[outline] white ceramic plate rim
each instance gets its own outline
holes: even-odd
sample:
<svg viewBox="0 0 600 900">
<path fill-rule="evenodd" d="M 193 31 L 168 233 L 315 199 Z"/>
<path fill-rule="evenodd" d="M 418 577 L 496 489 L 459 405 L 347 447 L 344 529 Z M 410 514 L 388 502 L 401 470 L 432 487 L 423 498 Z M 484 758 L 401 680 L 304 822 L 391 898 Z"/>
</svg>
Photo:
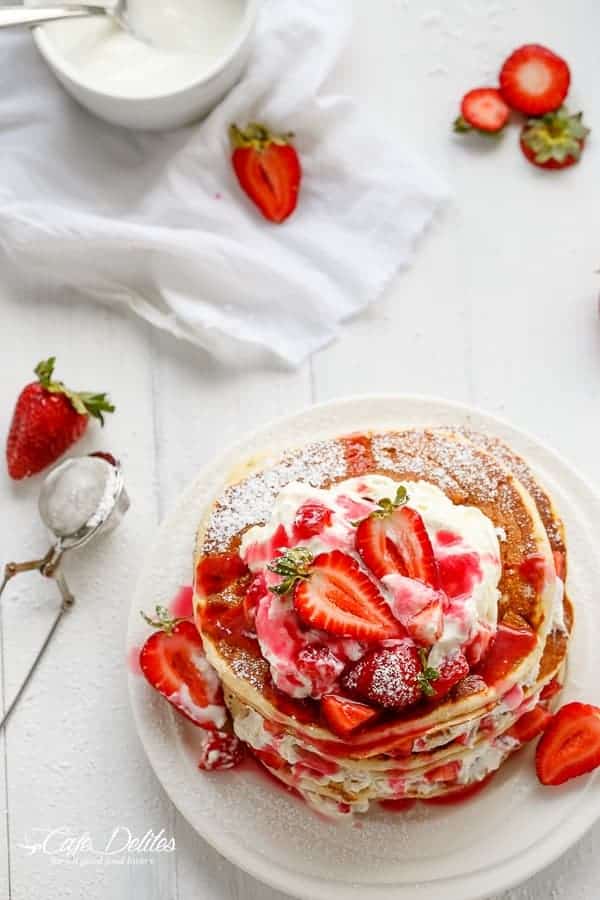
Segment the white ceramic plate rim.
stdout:
<svg viewBox="0 0 600 900">
<path fill-rule="evenodd" d="M 193 804 L 174 773 L 174 761 L 177 750 L 157 741 L 153 730 L 146 727 L 132 689 L 133 676 L 129 676 L 130 698 L 139 735 L 155 773 L 175 805 L 197 832 L 221 854 L 256 878 L 272 887 L 306 900 L 331 900 L 339 896 L 378 900 L 395 897 L 409 900 L 406 884 L 395 886 L 389 883 L 351 885 L 345 882 L 310 877 L 280 864 L 259 851 L 242 846 L 238 839 L 220 830 L 217 823 L 209 829 L 201 827 L 195 819 Z M 287 416 L 274 419 L 227 448 L 223 456 L 230 457 L 239 452 L 240 459 L 248 457 L 243 448 L 273 429 L 281 429 L 308 415 L 318 416 L 319 412 L 365 402 L 398 404 L 400 428 L 402 411 L 403 404 L 423 404 L 423 424 L 436 424 L 443 410 L 444 421 L 467 425 L 473 418 L 491 432 L 509 440 L 519 452 L 524 445 L 530 449 L 529 458 L 536 455 L 564 482 L 568 482 L 587 497 L 594 516 L 600 512 L 600 499 L 595 490 L 561 456 L 524 430 L 514 427 L 504 419 L 467 405 L 430 396 L 391 394 L 365 394 L 342 398 L 314 405 Z M 424 880 L 409 895 L 434 900 L 443 900 L 447 897 L 475 900 L 509 888 L 525 880 L 555 860 L 577 841 L 600 816 L 600 807 L 587 784 L 575 813 L 558 822 L 551 836 L 528 846 L 509 860 L 484 869 L 435 881 Z M 148 556 L 154 555 L 178 518 L 178 511 L 185 507 L 197 483 L 204 480 L 215 463 L 209 463 L 180 497 L 173 511 L 162 524 Z M 140 579 L 132 603 L 132 617 L 137 616 L 142 600 L 139 594 Z M 453 892 L 441 895 L 442 886 L 446 886 Z"/>
</svg>

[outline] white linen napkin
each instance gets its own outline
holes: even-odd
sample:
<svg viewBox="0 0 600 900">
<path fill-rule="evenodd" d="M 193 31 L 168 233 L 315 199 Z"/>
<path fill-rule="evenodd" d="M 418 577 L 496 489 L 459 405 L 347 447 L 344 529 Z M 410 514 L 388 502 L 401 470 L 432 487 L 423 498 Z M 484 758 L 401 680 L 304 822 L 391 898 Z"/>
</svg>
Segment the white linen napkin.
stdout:
<svg viewBox="0 0 600 900">
<path fill-rule="evenodd" d="M 341 0 L 265 0 L 261 9 L 252 59 L 241 81 L 203 123 L 167 134 L 131 133 L 95 119 L 65 95 L 38 56 L 29 35 L 11 33 L 1 37 L 0 112 L 0 255 L 20 280 L 31 276 L 76 290 L 81 297 L 131 308 L 146 320 L 231 362 L 268 351 L 294 366 L 336 336 L 341 322 L 373 301 L 393 275 L 411 259 L 415 241 L 429 221 L 445 190 L 427 168 L 405 157 L 397 135 L 373 132 L 372 120 L 349 98 L 325 94 L 321 88 L 344 44 L 350 22 L 349 4 Z M 297 211 L 281 226 L 267 222 L 240 190 L 231 167 L 227 131 L 231 121 L 243 126 L 249 121 L 262 121 L 274 130 L 294 131 L 304 173 Z"/>
</svg>

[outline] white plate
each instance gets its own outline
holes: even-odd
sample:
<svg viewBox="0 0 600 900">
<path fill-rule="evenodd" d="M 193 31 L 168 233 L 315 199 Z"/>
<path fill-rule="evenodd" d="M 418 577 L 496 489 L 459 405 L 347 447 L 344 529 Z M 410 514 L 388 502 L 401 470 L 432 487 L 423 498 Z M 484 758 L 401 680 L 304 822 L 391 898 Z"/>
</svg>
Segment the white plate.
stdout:
<svg viewBox="0 0 600 900">
<path fill-rule="evenodd" d="M 350 823 L 333 824 L 316 817 L 302 804 L 255 771 L 242 769 L 208 775 L 197 770 L 197 731 L 170 708 L 139 676 L 129 675 L 130 693 L 137 727 L 152 766 L 175 805 L 198 832 L 224 856 L 267 884 L 306 900 L 410 900 L 474 900 L 505 889 L 529 877 L 559 856 L 591 826 L 600 813 L 596 775 L 580 778 L 560 788 L 543 788 L 536 781 L 531 750 L 520 752 L 507 763 L 488 789 L 471 802 L 454 807 L 430 807 L 420 804 L 406 814 L 375 811 Z M 466 424 L 497 434 L 527 458 L 554 496 L 567 525 L 569 544 L 569 591 L 576 604 L 577 620 L 572 646 L 566 698 L 600 703 L 600 657 L 593 653 L 592 636 L 596 626 L 593 604 L 600 578 L 599 528 L 600 502 L 592 489 L 555 454 L 524 433 L 485 413 L 435 399 L 407 396 L 370 396 L 350 398 L 318 406 L 271 424 L 222 454 L 219 460 L 204 469 L 180 499 L 173 514 L 162 524 L 138 584 L 130 615 L 128 647 L 139 646 L 148 633 L 138 613 L 172 597 L 178 586 L 190 582 L 194 534 L 204 509 L 235 464 L 261 451 L 274 452 L 318 438 L 370 428 L 394 428 L 410 425 Z"/>
</svg>

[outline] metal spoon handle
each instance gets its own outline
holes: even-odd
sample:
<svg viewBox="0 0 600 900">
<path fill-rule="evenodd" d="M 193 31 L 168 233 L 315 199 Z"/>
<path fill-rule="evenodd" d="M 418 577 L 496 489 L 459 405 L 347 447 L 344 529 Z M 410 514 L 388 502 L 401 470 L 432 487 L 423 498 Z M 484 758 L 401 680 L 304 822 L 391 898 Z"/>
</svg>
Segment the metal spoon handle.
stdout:
<svg viewBox="0 0 600 900">
<path fill-rule="evenodd" d="M 21 5 L 0 8 L 0 28 L 5 28 L 23 25 L 33 26 L 57 20 L 93 15 L 106 15 L 110 13 L 109 8 L 95 4 L 82 4 L 75 6 L 55 6 L 28 8 Z"/>
</svg>

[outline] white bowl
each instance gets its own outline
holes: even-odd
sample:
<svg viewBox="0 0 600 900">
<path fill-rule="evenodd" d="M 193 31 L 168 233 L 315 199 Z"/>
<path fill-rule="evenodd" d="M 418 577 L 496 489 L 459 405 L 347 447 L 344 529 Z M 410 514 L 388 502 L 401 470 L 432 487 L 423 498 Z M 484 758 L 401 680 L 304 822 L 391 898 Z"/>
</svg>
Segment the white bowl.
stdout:
<svg viewBox="0 0 600 900">
<path fill-rule="evenodd" d="M 158 131 L 180 127 L 204 116 L 222 99 L 242 75 L 250 53 L 260 0 L 245 0 L 244 13 L 235 39 L 215 64 L 196 78 L 184 80 L 177 88 L 162 92 L 153 90 L 146 95 L 126 96 L 113 91 L 99 89 L 96 84 L 91 84 L 63 54 L 54 43 L 49 29 L 42 25 L 34 30 L 34 38 L 39 51 L 60 82 L 71 95 L 94 114 L 114 124 L 134 129 Z"/>
</svg>

